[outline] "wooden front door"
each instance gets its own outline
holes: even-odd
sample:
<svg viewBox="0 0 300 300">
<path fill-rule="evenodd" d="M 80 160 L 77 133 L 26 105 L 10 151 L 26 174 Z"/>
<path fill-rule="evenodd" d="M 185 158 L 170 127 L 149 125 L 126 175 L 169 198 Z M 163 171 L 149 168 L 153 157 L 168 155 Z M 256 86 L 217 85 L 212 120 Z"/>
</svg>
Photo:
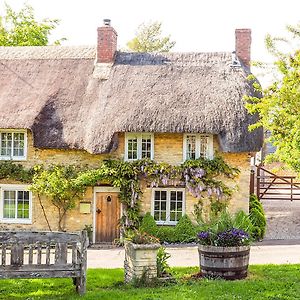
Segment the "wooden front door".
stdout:
<svg viewBox="0 0 300 300">
<path fill-rule="evenodd" d="M 111 243 L 115 239 L 119 237 L 119 229 L 120 209 L 120 205 L 118 195 L 120 195 L 116 192 L 96 192 L 96 224 L 95 243 Z"/>
</svg>

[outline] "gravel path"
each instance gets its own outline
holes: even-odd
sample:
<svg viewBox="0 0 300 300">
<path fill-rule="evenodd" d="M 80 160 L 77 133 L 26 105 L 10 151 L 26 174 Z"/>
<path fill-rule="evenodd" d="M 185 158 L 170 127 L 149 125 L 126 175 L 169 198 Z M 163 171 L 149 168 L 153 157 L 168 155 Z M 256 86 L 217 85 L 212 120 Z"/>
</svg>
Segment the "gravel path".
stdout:
<svg viewBox="0 0 300 300">
<path fill-rule="evenodd" d="M 300 239 L 300 200 L 292 202 L 288 200 L 263 200 L 262 202 L 266 214 L 267 220 L 267 230 L 265 238 L 266 240 L 273 239 L 279 240 L 280 239 Z"/>
</svg>

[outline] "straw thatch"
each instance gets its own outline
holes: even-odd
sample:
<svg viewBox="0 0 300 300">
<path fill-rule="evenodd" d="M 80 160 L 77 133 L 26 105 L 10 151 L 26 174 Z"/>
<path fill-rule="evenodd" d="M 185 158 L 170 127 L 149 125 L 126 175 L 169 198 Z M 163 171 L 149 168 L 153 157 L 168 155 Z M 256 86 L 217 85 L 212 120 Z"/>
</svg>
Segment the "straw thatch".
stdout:
<svg viewBox="0 0 300 300">
<path fill-rule="evenodd" d="M 253 94 L 253 88 L 246 78 L 248 73 L 241 67 L 232 67 L 231 53 L 170 53 L 164 54 L 118 53 L 113 67 L 104 66 L 105 76 L 98 75 L 94 66 L 95 58 L 95 49 L 90 47 L 69 47 L 51 46 L 47 47 L 0 47 L 0 109 L 1 113 L 0 128 L 26 128 L 32 130 L 36 147 L 49 148 L 84 149 L 92 153 L 106 153 L 117 146 L 117 132 L 188 132 L 217 134 L 223 151 L 229 152 L 256 151 L 260 149 L 262 142 L 262 131 L 248 133 L 248 125 L 254 122 L 255 117 L 247 115 L 242 98 L 246 94 Z"/>
</svg>

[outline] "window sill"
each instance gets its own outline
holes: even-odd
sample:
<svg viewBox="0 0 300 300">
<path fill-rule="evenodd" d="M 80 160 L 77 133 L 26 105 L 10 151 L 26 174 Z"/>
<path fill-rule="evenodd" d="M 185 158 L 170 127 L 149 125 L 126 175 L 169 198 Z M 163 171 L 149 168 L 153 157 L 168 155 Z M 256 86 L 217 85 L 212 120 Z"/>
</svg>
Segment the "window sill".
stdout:
<svg viewBox="0 0 300 300">
<path fill-rule="evenodd" d="M 4 218 L 0 220 L 1 223 L 10 224 L 25 224 L 29 225 L 32 224 L 32 220 L 30 219 L 6 219 Z"/>
<path fill-rule="evenodd" d="M 5 161 L 25 161 L 28 159 L 25 157 L 3 157 L 5 156 L 1 157 L 0 155 L 0 160 Z"/>
<path fill-rule="evenodd" d="M 164 226 L 173 226 L 177 225 L 178 221 L 155 221 L 157 225 Z"/>
</svg>

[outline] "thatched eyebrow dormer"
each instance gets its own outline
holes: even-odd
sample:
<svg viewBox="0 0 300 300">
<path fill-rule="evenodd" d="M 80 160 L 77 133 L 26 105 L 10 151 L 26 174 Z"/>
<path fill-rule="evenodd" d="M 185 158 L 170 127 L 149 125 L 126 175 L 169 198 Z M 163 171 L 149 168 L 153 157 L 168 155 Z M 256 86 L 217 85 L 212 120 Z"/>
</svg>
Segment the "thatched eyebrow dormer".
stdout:
<svg viewBox="0 0 300 300">
<path fill-rule="evenodd" d="M 228 152 L 258 151 L 262 143 L 262 130 L 248 133 L 248 125 L 256 121 L 255 117 L 247 114 L 242 98 L 244 94 L 253 94 L 253 88 L 246 78 L 248 74 L 242 67 L 232 67 L 232 53 L 166 53 L 160 54 L 138 53 L 117 53 L 114 64 L 111 68 L 106 80 L 93 76 L 96 51 L 90 47 L 76 47 L 48 46 L 46 47 L 0 47 L 0 128 L 27 128 L 33 132 L 35 146 L 42 148 L 84 149 L 91 153 L 109 152 L 115 143 L 115 132 L 188 132 L 213 134 L 218 135 L 222 151 Z"/>
</svg>

